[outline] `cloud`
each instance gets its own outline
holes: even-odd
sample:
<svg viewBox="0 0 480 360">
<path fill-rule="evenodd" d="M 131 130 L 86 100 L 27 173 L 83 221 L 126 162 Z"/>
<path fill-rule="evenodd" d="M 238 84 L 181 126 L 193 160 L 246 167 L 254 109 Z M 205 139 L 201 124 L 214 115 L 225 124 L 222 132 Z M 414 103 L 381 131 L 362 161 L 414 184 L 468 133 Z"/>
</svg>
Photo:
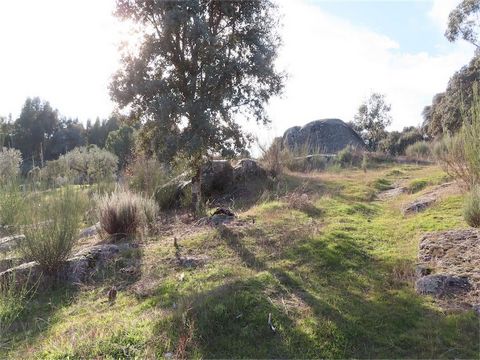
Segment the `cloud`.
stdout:
<svg viewBox="0 0 480 360">
<path fill-rule="evenodd" d="M 418 125 L 422 122 L 421 114 L 423 107 L 429 104 L 434 94 L 444 90 L 451 75 L 469 60 L 473 54 L 473 49 L 466 44 L 452 45 L 448 53 L 433 56 L 425 52 L 417 53 L 403 52 L 401 45 L 392 39 L 324 12 L 320 8 L 304 0 L 280 0 L 283 16 L 284 27 L 282 31 L 284 43 L 279 60 L 279 66 L 285 68 L 290 75 L 283 98 L 272 100 L 269 109 L 272 121 L 270 129 L 265 136 L 271 138 L 282 134 L 285 129 L 294 125 L 302 125 L 312 120 L 329 117 L 341 118 L 346 121 L 351 121 L 361 101 L 374 91 L 386 94 L 388 100 L 392 105 L 393 124 L 391 129 L 399 129 L 411 125 Z"/>
<path fill-rule="evenodd" d="M 65 115 L 83 119 L 108 116 L 114 106 L 110 101 L 107 87 L 110 76 L 118 66 L 117 44 L 121 33 L 119 25 L 112 16 L 114 1 L 92 0 L 75 1 L 53 0 L 26 0 L 22 1 L 0 1 L 0 46 L 2 53 L 0 72 L 0 116 L 12 112 L 16 117 L 27 96 L 38 96 L 49 101 Z"/>
<path fill-rule="evenodd" d="M 442 32 L 446 29 L 448 21 L 448 17 L 450 13 L 462 0 L 433 0 L 433 3 L 431 9 L 428 14 L 429 16 Z"/>
</svg>

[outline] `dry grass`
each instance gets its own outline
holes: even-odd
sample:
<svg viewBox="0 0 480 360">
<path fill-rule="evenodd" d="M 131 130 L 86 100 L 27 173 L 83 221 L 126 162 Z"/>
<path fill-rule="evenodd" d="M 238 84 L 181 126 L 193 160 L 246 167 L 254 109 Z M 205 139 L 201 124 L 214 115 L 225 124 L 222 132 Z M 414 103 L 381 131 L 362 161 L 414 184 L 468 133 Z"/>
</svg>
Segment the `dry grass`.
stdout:
<svg viewBox="0 0 480 360">
<path fill-rule="evenodd" d="M 118 189 L 110 195 L 101 196 L 97 200 L 97 212 L 101 228 L 104 231 L 114 240 L 132 236 L 138 233 L 144 227 L 153 223 L 158 212 L 158 207 L 153 200 L 144 198 L 127 190 L 122 189 Z"/>
</svg>

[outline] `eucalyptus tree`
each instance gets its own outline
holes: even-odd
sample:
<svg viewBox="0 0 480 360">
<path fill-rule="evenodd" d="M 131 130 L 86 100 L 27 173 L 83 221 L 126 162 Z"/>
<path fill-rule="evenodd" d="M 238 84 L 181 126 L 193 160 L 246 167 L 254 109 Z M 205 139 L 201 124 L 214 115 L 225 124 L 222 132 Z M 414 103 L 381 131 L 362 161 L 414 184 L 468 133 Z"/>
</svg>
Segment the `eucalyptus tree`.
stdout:
<svg viewBox="0 0 480 360">
<path fill-rule="evenodd" d="M 480 45 L 478 37 L 479 37 L 478 30 L 480 26 L 480 20 L 478 16 L 480 9 L 480 0 L 462 0 L 457 6 L 449 15 L 447 30 L 446 29 L 445 35 L 449 41 L 455 41 L 460 38 L 461 38 L 473 44 L 478 48 Z"/>
<path fill-rule="evenodd" d="M 391 109 L 391 105 L 386 103 L 385 95 L 378 93 L 372 93 L 369 98 L 360 105 L 356 115 L 354 117 L 354 128 L 360 131 L 362 137 L 367 144 L 370 150 L 376 151 L 379 143 L 379 142 L 387 136 L 386 127 L 390 125 L 392 121 L 392 118 L 390 114 Z"/>
<path fill-rule="evenodd" d="M 200 169 L 206 158 L 216 155 L 227 157 L 240 153 L 253 138 L 241 128 L 238 119 L 253 119 L 258 123 L 265 124 L 269 121 L 264 107 L 272 95 L 280 94 L 283 84 L 284 74 L 276 69 L 275 62 L 280 41 L 278 31 L 278 9 L 272 0 L 116 0 L 116 15 L 121 19 L 135 22 L 140 41 L 134 49 L 124 53 L 121 67 L 114 76 L 110 88 L 112 97 L 122 109 L 129 109 L 131 118 L 141 123 L 140 141 L 144 148 L 156 154 L 159 160 L 169 163 L 180 157 L 187 159 L 193 170 L 193 197 L 197 210 L 201 202 L 200 185 Z"/>
</svg>

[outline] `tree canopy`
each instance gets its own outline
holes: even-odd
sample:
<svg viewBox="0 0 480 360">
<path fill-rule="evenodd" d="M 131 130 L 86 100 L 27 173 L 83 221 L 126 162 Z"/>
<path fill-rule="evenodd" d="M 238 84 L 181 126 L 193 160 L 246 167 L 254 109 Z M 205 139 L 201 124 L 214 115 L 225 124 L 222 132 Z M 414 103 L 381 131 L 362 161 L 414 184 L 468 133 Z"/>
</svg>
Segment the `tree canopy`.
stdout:
<svg viewBox="0 0 480 360">
<path fill-rule="evenodd" d="M 354 127 L 358 132 L 359 130 L 362 137 L 368 146 L 370 150 L 376 151 L 380 141 L 386 137 L 386 127 L 390 125 L 392 121 L 392 118 L 390 114 L 391 109 L 391 105 L 386 103 L 385 95 L 378 93 L 372 93 L 369 98 L 362 103 L 359 108 L 357 113 L 354 117 Z"/>
<path fill-rule="evenodd" d="M 423 127 L 425 132 L 431 137 L 435 137 L 445 133 L 455 133 L 462 127 L 463 121 L 471 121 L 471 111 L 474 101 L 473 90 L 473 85 L 480 80 L 480 56 L 476 54 L 469 64 L 463 67 L 452 76 L 445 92 L 439 93 L 434 96 L 431 105 L 425 107 L 422 114 L 424 119 Z"/>
<path fill-rule="evenodd" d="M 277 33 L 276 5 L 270 0 L 221 1 L 217 0 L 195 0 L 175 1 L 153 0 L 117 0 L 116 15 L 122 19 L 135 21 L 140 27 L 141 42 L 136 50 L 124 55 L 121 68 L 114 77 L 110 87 L 112 96 L 121 108 L 130 108 L 132 118 L 142 122 L 141 139 L 144 148 L 156 153 L 159 159 L 167 162 L 180 155 L 197 162 L 202 156 L 217 154 L 224 156 L 234 155 L 246 147 L 250 139 L 238 124 L 238 118 L 253 119 L 261 123 L 269 122 L 264 107 L 271 96 L 280 93 L 283 85 L 283 74 L 276 71 L 274 64 L 280 39 Z"/>
<path fill-rule="evenodd" d="M 449 15 L 448 26 L 445 35 L 448 40 L 452 42 L 460 38 L 461 38 L 471 43 L 479 48 L 478 29 L 480 25 L 480 21 L 478 17 L 478 13 L 480 9 L 480 0 L 463 0 L 458 5 Z"/>
</svg>

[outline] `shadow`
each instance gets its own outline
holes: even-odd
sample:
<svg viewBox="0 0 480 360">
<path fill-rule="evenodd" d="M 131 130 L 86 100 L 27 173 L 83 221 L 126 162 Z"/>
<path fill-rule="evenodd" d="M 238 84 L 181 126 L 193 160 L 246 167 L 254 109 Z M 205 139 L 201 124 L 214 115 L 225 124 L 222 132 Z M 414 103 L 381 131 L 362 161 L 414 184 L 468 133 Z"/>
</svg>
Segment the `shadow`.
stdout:
<svg viewBox="0 0 480 360">
<path fill-rule="evenodd" d="M 386 286 L 385 281 L 392 269 L 389 265 L 370 255 L 362 243 L 342 232 L 333 232 L 320 237 L 297 239 L 294 244 L 266 257 L 246 240 L 252 233 L 223 228 L 220 233 L 221 238 L 247 267 L 255 271 L 257 275 L 217 287 L 211 290 L 185 296 L 170 322 L 163 320 L 156 325 L 155 332 L 159 337 L 173 336 L 178 357 L 227 358 L 429 358 L 467 358 L 479 356 L 480 346 L 474 346 L 480 335 L 480 326 L 473 312 L 447 316 L 431 308 L 424 298 L 416 295 L 412 288 L 402 283 L 393 282 Z M 277 332 L 273 333 L 267 323 L 268 313 L 272 314 Z M 159 356 L 170 348 L 162 342 L 156 350 Z M 269 235 L 258 228 L 255 232 L 258 239 Z M 293 304 L 286 307 L 284 299 Z"/>
</svg>

